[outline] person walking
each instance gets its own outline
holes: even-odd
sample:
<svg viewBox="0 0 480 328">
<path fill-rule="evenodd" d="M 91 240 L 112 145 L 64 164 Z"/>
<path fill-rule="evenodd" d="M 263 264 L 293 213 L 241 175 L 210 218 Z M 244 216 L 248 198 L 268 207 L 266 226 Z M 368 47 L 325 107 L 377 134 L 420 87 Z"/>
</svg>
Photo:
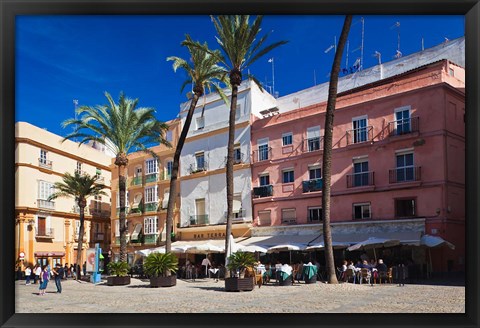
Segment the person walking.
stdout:
<svg viewBox="0 0 480 328">
<path fill-rule="evenodd" d="M 34 280 L 34 284 L 37 284 L 37 281 L 42 282 L 40 281 L 42 270 L 41 266 L 38 264 L 37 263 L 36 268 L 34 272 L 35 276 Z"/>
<path fill-rule="evenodd" d="M 47 268 L 47 266 L 44 266 L 43 270 L 41 272 L 40 278 L 39 295 L 41 296 L 45 295 L 46 287 L 47 289 L 48 282 L 50 278 L 50 274 Z"/>
<path fill-rule="evenodd" d="M 60 263 L 57 263 L 55 267 L 52 272 L 53 272 L 56 286 L 57 290 L 57 293 L 61 293 L 62 291 L 61 280 L 64 274 L 64 270 Z"/>
<path fill-rule="evenodd" d="M 30 285 L 30 282 L 32 271 L 30 267 L 31 266 L 27 266 L 25 270 L 25 273 L 26 285 Z"/>
<path fill-rule="evenodd" d="M 62 278 L 66 280 L 67 280 L 68 274 L 68 265 L 66 262 L 63 269 L 64 274 Z"/>
</svg>

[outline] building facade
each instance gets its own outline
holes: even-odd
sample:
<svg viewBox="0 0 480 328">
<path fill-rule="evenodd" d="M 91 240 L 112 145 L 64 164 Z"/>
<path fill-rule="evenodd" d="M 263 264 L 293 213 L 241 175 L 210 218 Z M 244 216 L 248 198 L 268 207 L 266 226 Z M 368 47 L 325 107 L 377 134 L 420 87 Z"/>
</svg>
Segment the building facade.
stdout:
<svg viewBox="0 0 480 328">
<path fill-rule="evenodd" d="M 333 133 L 331 218 L 334 241 L 355 243 L 372 236 L 399 239 L 406 244 L 415 244 L 423 234 L 438 235 L 456 245 L 455 250 L 443 249 L 433 250 L 433 266 L 440 271 L 456 271 L 464 269 L 465 193 L 465 128 L 464 124 L 465 102 L 465 73 L 463 68 L 447 60 L 442 60 L 338 94 Z M 284 112 L 278 115 L 256 120 L 252 125 L 252 172 L 254 223 L 253 235 L 278 234 L 296 234 L 322 230 L 322 155 L 326 101 Z"/>
<path fill-rule="evenodd" d="M 85 232 L 82 252 L 84 260 L 86 249 L 99 243 L 103 250 L 108 250 L 110 225 L 110 183 L 111 173 L 110 169 L 111 157 L 87 145 L 83 145 L 79 147 L 78 143 L 68 140 L 62 143 L 63 138 L 40 128 L 24 122 L 19 122 L 15 124 L 16 147 L 15 184 L 16 192 L 15 204 L 16 236 L 15 252 L 17 260 L 22 252 L 24 256 L 23 265 L 66 263 L 72 264 L 76 261 L 79 226 L 79 209 L 72 198 L 58 198 L 54 201 L 48 201 L 48 197 L 54 192 L 53 186 L 55 182 L 61 182 L 65 172 L 73 173 L 77 171 L 100 176 L 99 181 L 107 186 L 105 192 L 109 195 L 87 199 L 87 207 L 85 211 Z"/>
<path fill-rule="evenodd" d="M 180 132 L 180 120 L 173 120 L 165 123 L 170 125 L 166 137 L 173 147 L 161 145 L 148 148 L 157 155 L 156 159 L 148 152 L 135 152 L 128 155 L 129 160 L 126 172 L 127 176 L 126 209 L 127 213 L 127 257 L 129 264 L 133 264 L 135 251 L 159 246 L 164 244 L 166 239 L 165 231 L 166 217 L 169 195 L 173 158 Z M 119 227 L 119 204 L 118 181 L 118 168 L 112 163 L 112 207 L 116 211 L 112 211 L 111 222 L 111 240 L 110 257 L 114 260 L 119 257 L 120 236 Z M 176 207 L 174 211 L 174 233 L 176 228 L 180 204 L 178 180 L 177 181 L 177 190 Z"/>
<path fill-rule="evenodd" d="M 210 94 L 201 99 L 196 108 L 185 144 L 182 150 L 180 171 L 181 175 L 180 190 L 182 203 L 179 228 L 179 236 L 182 240 L 201 239 L 215 239 L 225 238 L 225 229 L 227 205 L 226 198 L 226 168 L 229 108 L 217 94 Z M 274 107 L 275 99 L 269 94 L 260 90 L 253 82 L 244 81 L 239 89 L 235 123 L 234 160 L 234 190 L 232 232 L 235 237 L 248 235 L 252 220 L 251 192 L 250 145 L 250 124 L 252 116 L 260 116 L 260 112 Z M 183 124 L 189 105 L 189 102 L 182 104 L 180 115 Z"/>
</svg>

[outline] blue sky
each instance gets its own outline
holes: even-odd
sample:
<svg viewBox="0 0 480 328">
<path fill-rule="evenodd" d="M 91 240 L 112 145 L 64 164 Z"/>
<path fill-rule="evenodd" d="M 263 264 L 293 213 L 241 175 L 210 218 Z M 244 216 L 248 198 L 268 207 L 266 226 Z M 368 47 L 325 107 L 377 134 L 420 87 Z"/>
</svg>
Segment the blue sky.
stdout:
<svg viewBox="0 0 480 328">
<path fill-rule="evenodd" d="M 61 122 L 74 116 L 74 98 L 82 105 L 92 106 L 107 103 L 103 92 L 108 91 L 116 100 L 122 90 L 129 98 L 139 98 L 139 106 L 156 108 L 158 119 L 165 121 L 176 118 L 180 103 L 186 101 L 187 87 L 182 94 L 179 89 L 187 76 L 181 71 L 173 72 L 172 63 L 165 60 L 169 56 L 177 56 L 187 59 L 189 54 L 180 44 L 187 32 L 194 40 L 207 41 L 211 48 L 217 48 L 214 29 L 209 16 L 45 16 L 17 16 L 16 21 L 16 121 L 26 121 L 60 135 L 70 132 L 61 127 Z M 269 87 L 272 81 L 272 66 L 268 59 L 274 57 L 275 89 L 281 96 L 328 81 L 328 75 L 333 61 L 334 51 L 325 52 L 340 34 L 343 22 L 343 16 L 264 16 L 261 34 L 272 30 L 269 41 L 289 40 L 288 44 L 278 48 L 251 66 L 250 72 Z M 379 63 L 373 55 L 376 50 L 382 54 L 382 62 L 393 60 L 398 46 L 398 32 L 400 32 L 400 50 L 404 56 L 421 50 L 422 44 L 427 48 L 464 35 L 464 16 L 400 16 L 364 16 L 364 69 Z M 353 65 L 360 53 L 361 37 L 362 26 L 359 15 L 354 17 L 349 36 L 349 66 Z M 341 67 L 346 65 L 345 54 Z"/>
</svg>

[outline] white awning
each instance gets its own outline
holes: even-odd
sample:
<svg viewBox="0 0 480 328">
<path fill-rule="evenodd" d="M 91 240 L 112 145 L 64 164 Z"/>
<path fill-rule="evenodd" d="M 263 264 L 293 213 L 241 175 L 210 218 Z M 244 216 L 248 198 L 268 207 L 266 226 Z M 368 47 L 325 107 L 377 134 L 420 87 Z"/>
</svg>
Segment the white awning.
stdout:
<svg viewBox="0 0 480 328">
<path fill-rule="evenodd" d="M 451 243 L 438 236 L 426 235 L 425 235 L 421 237 L 420 244 L 429 247 L 434 247 L 447 246 L 454 251 L 455 247 L 452 243 Z"/>
<path fill-rule="evenodd" d="M 162 208 L 164 208 L 164 209 L 168 207 L 169 196 L 169 192 L 165 192 L 163 198 L 162 204 Z"/>
<path fill-rule="evenodd" d="M 233 213 L 239 213 L 240 211 L 241 205 L 241 201 L 238 199 L 233 199 Z"/>
<path fill-rule="evenodd" d="M 320 234 L 310 234 L 306 235 L 283 235 L 267 236 L 263 236 L 251 237 L 239 243 L 244 246 L 254 245 L 263 247 L 267 249 L 273 247 L 280 245 L 291 244 L 302 245 L 306 247 L 309 243 L 313 243 L 319 241 Z"/>
<path fill-rule="evenodd" d="M 134 230 L 131 236 L 131 240 L 137 240 L 140 233 L 142 229 L 142 224 L 136 224 L 134 228 Z"/>
</svg>

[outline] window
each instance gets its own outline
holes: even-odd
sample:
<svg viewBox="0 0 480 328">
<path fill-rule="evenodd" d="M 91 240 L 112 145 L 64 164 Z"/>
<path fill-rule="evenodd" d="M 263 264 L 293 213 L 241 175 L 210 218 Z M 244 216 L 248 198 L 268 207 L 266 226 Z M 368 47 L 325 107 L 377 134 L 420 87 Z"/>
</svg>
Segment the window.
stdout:
<svg viewBox="0 0 480 328">
<path fill-rule="evenodd" d="M 156 217 L 148 217 L 144 219 L 144 234 L 147 235 L 157 234 L 158 232 L 158 218 Z"/>
<path fill-rule="evenodd" d="M 353 177 L 353 186 L 357 187 L 358 186 L 365 186 L 369 185 L 368 161 L 369 160 L 364 158 L 362 159 L 358 159 L 354 160 L 353 167 L 354 174 Z"/>
<path fill-rule="evenodd" d="M 204 170 L 205 168 L 205 161 L 204 152 L 200 152 L 195 154 L 196 165 L 196 169 L 199 170 Z"/>
<path fill-rule="evenodd" d="M 404 217 L 412 217 L 416 216 L 416 200 L 412 198 L 408 198 L 410 199 L 395 199 L 395 217 L 399 218 Z"/>
<path fill-rule="evenodd" d="M 166 174 L 167 178 L 170 178 L 172 174 L 173 165 L 173 161 L 167 161 L 166 170 Z"/>
<path fill-rule="evenodd" d="M 205 124 L 205 120 L 203 116 L 201 117 L 196 118 L 196 129 L 199 130 L 204 128 Z"/>
<path fill-rule="evenodd" d="M 371 217 L 371 208 L 370 203 L 360 203 L 356 204 L 353 204 L 353 218 L 356 219 L 370 219 Z"/>
<path fill-rule="evenodd" d="M 129 192 L 128 189 L 125 193 L 125 207 L 129 208 Z M 117 191 L 116 196 L 116 202 L 118 209 L 120 206 L 120 193 L 121 192 Z"/>
<path fill-rule="evenodd" d="M 151 186 L 153 187 L 149 187 L 145 188 L 145 203 L 153 203 L 158 202 L 158 186 Z"/>
<path fill-rule="evenodd" d="M 158 160 L 154 158 L 153 158 L 145 161 L 145 165 L 146 175 L 151 174 L 158 173 Z"/>
<path fill-rule="evenodd" d="M 170 130 L 166 132 L 166 137 L 165 135 L 166 141 L 171 142 L 173 141 L 173 134 L 171 130 Z"/>
<path fill-rule="evenodd" d="M 47 200 L 54 192 L 54 184 L 49 182 L 43 181 L 39 181 L 38 198 L 39 199 L 43 200 Z"/>
<path fill-rule="evenodd" d="M 242 162 L 242 156 L 241 149 L 239 144 L 238 144 L 234 146 L 234 163 L 237 164 Z"/>
<path fill-rule="evenodd" d="M 81 162 L 77 162 L 76 165 L 76 171 L 78 174 L 82 174 L 82 169 L 83 163 Z"/>
<path fill-rule="evenodd" d="M 47 163 L 47 151 L 46 151 L 42 149 L 40 151 L 40 156 L 39 160 L 40 164 L 46 165 Z"/>
<path fill-rule="evenodd" d="M 260 226 L 270 226 L 271 224 L 271 212 L 270 210 L 266 210 L 264 211 L 258 211 L 258 220 L 257 224 Z"/>
<path fill-rule="evenodd" d="M 46 217 L 40 217 L 40 215 L 37 219 L 37 235 L 40 236 L 46 236 L 47 227 L 47 221 Z"/>
<path fill-rule="evenodd" d="M 293 141 L 293 134 L 290 132 L 282 134 L 282 144 L 283 146 L 292 145 Z"/>
<path fill-rule="evenodd" d="M 367 117 L 365 116 L 361 117 L 352 119 L 353 131 L 353 143 L 357 143 L 364 142 L 368 140 L 367 131 Z"/>
<path fill-rule="evenodd" d="M 307 217 L 308 222 L 320 222 L 322 219 L 322 208 L 318 206 L 314 207 L 308 207 L 308 219 Z"/>
<path fill-rule="evenodd" d="M 292 209 L 282 209 L 282 224 L 287 224 L 296 223 L 296 209 L 294 208 L 290 208 Z"/>
<path fill-rule="evenodd" d="M 135 170 L 135 177 L 141 177 L 142 175 L 142 167 L 140 166 L 138 167 L 136 167 Z"/>
<path fill-rule="evenodd" d="M 80 225 L 80 220 L 75 220 L 75 235 L 77 236 L 79 235 Z"/>
<path fill-rule="evenodd" d="M 396 158 L 396 181 L 398 182 L 411 181 L 415 181 L 414 167 L 414 163 L 413 152 L 407 153 L 397 153 Z"/>
<path fill-rule="evenodd" d="M 269 139 L 267 138 L 263 139 L 261 139 L 257 141 L 258 147 L 258 159 L 259 161 L 268 160 L 269 156 L 269 150 L 268 143 Z"/>
<path fill-rule="evenodd" d="M 454 77 L 454 70 L 451 68 L 449 68 L 449 75 L 453 77 Z"/>
<path fill-rule="evenodd" d="M 315 166 L 309 166 L 309 180 L 320 179 L 321 179 L 321 167 L 317 165 Z"/>
<path fill-rule="evenodd" d="M 269 174 L 264 174 L 259 176 L 259 186 L 261 186 L 270 185 L 269 178 Z"/>
<path fill-rule="evenodd" d="M 283 170 L 282 174 L 283 178 L 282 179 L 282 183 L 293 183 L 294 181 L 294 170 L 292 169 L 286 169 L 288 170 Z"/>
<path fill-rule="evenodd" d="M 395 110 L 395 134 L 398 135 L 409 133 L 411 132 L 411 123 L 410 110 L 410 106 L 405 107 L 399 108 Z"/>
<path fill-rule="evenodd" d="M 319 150 L 320 148 L 320 126 L 315 126 L 307 129 L 307 148 L 309 152 Z"/>
<path fill-rule="evenodd" d="M 236 120 L 240 119 L 241 115 L 242 117 L 241 106 L 239 105 L 237 105 L 235 112 L 235 120 Z"/>
<path fill-rule="evenodd" d="M 94 208 L 96 211 L 100 211 L 101 209 L 102 201 L 102 197 L 100 196 L 94 196 Z"/>
</svg>

